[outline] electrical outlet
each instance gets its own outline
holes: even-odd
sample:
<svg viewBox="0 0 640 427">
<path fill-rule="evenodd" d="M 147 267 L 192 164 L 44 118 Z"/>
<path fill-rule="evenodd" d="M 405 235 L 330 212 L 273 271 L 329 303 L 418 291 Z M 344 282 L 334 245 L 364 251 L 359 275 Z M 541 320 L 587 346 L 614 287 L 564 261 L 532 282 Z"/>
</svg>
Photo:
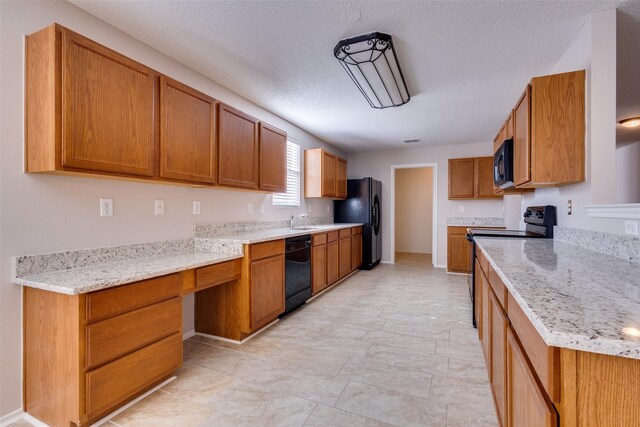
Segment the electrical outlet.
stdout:
<svg viewBox="0 0 640 427">
<path fill-rule="evenodd" d="M 308 212 L 311 213 L 312 211 L 312 206 L 310 203 L 308 206 Z"/>
<path fill-rule="evenodd" d="M 573 210 L 572 200 L 568 200 L 567 207 L 567 213 L 568 215 L 572 215 L 572 208 Z"/>
<path fill-rule="evenodd" d="M 459 213 L 464 213 L 464 205 L 459 205 Z"/>
<path fill-rule="evenodd" d="M 330 213 L 331 212 L 330 208 L 331 210 L 330 206 L 328 206 L 326 207 L 327 213 Z"/>
<path fill-rule="evenodd" d="M 266 204 L 262 203 L 260 205 L 260 213 L 263 214 L 265 213 L 265 205 Z"/>
<path fill-rule="evenodd" d="M 113 210 L 113 199 L 102 199 L 101 197 L 100 202 L 100 216 L 103 217 L 109 216 L 113 216 L 114 211 Z"/>
<path fill-rule="evenodd" d="M 165 211 L 165 209 L 164 200 L 155 200 L 155 215 L 157 216 L 164 215 Z"/>
<path fill-rule="evenodd" d="M 200 202 L 198 201 L 193 201 L 193 214 L 195 215 L 199 215 L 200 213 Z"/>
<path fill-rule="evenodd" d="M 248 212 L 249 214 L 253 214 L 254 212 L 254 205 L 253 203 L 249 203 L 248 206 Z"/>
<path fill-rule="evenodd" d="M 639 235 L 639 232 L 638 221 L 625 221 L 625 234 L 631 235 L 635 235 L 635 236 Z"/>
</svg>

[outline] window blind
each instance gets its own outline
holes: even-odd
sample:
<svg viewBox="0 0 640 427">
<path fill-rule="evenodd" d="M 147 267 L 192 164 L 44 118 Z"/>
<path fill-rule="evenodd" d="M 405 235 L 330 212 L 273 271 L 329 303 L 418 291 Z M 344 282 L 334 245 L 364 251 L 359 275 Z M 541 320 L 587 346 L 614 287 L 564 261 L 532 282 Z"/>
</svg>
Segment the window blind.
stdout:
<svg viewBox="0 0 640 427">
<path fill-rule="evenodd" d="M 296 207 L 300 206 L 300 146 L 297 144 L 287 140 L 287 148 L 286 152 L 287 158 L 287 175 L 286 179 L 287 189 L 287 193 L 277 193 L 273 194 L 272 201 L 273 206 L 279 206 Z"/>
</svg>

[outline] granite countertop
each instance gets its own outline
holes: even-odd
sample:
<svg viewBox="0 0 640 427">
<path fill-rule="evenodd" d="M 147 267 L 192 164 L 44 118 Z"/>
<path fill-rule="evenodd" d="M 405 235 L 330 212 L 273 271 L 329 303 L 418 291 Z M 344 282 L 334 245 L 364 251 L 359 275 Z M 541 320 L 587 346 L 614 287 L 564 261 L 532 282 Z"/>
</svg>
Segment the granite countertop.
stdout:
<svg viewBox="0 0 640 427">
<path fill-rule="evenodd" d="M 53 271 L 13 278 L 15 284 L 71 295 L 80 294 L 169 274 L 185 270 L 209 265 L 243 257 L 241 253 L 231 253 L 197 252 L 187 252 L 145 257 L 135 257 L 130 259 L 78 268 Z"/>
<path fill-rule="evenodd" d="M 223 234 L 207 238 L 212 241 L 223 241 L 244 244 L 251 244 L 276 240 L 305 235 L 322 233 L 337 230 L 354 227 L 363 225 L 360 223 L 343 223 L 341 224 L 336 224 L 318 225 L 312 226 L 307 229 L 297 229 L 293 230 L 288 228 L 268 229 L 242 232 L 238 232 L 231 234 Z"/>
<path fill-rule="evenodd" d="M 506 239 L 481 237 L 475 239 L 478 245 L 547 345 L 629 358 L 640 359 L 640 336 L 636 336 L 640 331 L 640 265 L 622 259 L 558 241 L 543 239 Z"/>
<path fill-rule="evenodd" d="M 500 217 L 447 217 L 447 226 L 458 226 L 481 227 L 505 227 L 505 223 L 504 218 Z"/>
</svg>

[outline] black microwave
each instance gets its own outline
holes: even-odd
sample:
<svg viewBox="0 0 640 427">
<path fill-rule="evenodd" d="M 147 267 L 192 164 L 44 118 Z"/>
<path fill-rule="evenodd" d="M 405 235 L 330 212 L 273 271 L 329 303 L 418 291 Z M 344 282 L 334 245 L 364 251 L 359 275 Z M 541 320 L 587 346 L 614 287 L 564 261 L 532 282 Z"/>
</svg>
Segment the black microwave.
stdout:
<svg viewBox="0 0 640 427">
<path fill-rule="evenodd" d="M 494 155 L 494 182 L 496 186 L 502 189 L 505 189 L 513 187 L 513 139 L 511 138 L 504 141 Z"/>
</svg>

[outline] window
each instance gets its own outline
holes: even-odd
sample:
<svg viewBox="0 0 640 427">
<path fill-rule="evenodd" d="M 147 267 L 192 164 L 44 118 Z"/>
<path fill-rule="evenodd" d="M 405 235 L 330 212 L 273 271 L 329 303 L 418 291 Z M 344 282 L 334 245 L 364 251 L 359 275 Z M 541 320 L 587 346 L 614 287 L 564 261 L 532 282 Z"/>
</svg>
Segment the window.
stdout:
<svg viewBox="0 0 640 427">
<path fill-rule="evenodd" d="M 296 207 L 300 206 L 300 146 L 297 144 L 287 140 L 287 175 L 286 179 L 287 191 L 286 193 L 277 193 L 273 194 L 272 202 L 273 206 L 279 206 Z"/>
</svg>

